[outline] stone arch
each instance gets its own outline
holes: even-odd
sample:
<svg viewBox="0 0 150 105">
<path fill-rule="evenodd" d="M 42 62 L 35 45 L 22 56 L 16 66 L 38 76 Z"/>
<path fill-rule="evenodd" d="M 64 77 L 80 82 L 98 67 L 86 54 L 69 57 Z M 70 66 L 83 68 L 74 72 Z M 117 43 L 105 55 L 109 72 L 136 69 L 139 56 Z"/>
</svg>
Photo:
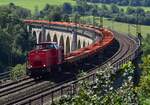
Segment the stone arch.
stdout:
<svg viewBox="0 0 150 105">
<path fill-rule="evenodd" d="M 39 43 L 42 42 L 42 32 L 40 32 L 39 35 Z"/>
<path fill-rule="evenodd" d="M 87 40 L 85 46 L 88 46 L 88 43 Z"/>
<path fill-rule="evenodd" d="M 78 40 L 77 47 L 77 49 L 80 49 L 81 48 L 81 44 L 80 40 Z"/>
<path fill-rule="evenodd" d="M 86 45 L 85 41 L 83 41 L 83 47 L 87 46 Z"/>
<path fill-rule="evenodd" d="M 37 38 L 36 31 L 33 31 L 32 36 L 34 42 L 37 43 Z"/>
<path fill-rule="evenodd" d="M 33 31 L 33 37 L 37 38 L 36 37 L 36 31 Z"/>
<path fill-rule="evenodd" d="M 53 42 L 57 42 L 58 43 L 57 35 L 55 34 L 53 38 Z"/>
<path fill-rule="evenodd" d="M 64 49 L 64 39 L 63 34 L 60 38 L 59 45 L 63 47 Z"/>
<path fill-rule="evenodd" d="M 49 33 L 48 32 L 47 38 L 47 42 L 51 42 L 51 38 Z"/>
<path fill-rule="evenodd" d="M 67 37 L 66 42 L 66 53 L 69 53 L 70 51 L 70 41 L 69 37 Z"/>
</svg>

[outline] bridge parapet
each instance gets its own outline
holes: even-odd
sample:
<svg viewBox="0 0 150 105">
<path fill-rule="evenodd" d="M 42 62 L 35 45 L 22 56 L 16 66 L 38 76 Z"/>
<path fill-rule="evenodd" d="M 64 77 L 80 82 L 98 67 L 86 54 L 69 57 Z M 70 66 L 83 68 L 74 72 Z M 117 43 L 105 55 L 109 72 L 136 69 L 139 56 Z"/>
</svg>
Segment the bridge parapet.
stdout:
<svg viewBox="0 0 150 105">
<path fill-rule="evenodd" d="M 32 34 L 36 39 L 36 43 L 38 43 L 48 41 L 54 41 L 58 43 L 60 45 L 64 47 L 64 52 L 65 54 L 70 52 L 74 50 L 74 46 L 73 46 L 75 42 L 74 43 L 73 38 L 74 28 L 76 28 L 76 32 L 77 36 L 76 45 L 77 49 L 85 47 L 91 44 L 97 40 L 103 39 L 102 38 L 102 33 L 100 36 L 98 32 L 97 32 L 91 28 L 90 27 L 78 25 L 76 26 L 72 23 L 71 25 L 67 26 L 64 24 L 59 23 L 59 25 L 57 21 L 57 24 L 47 24 L 31 23 L 26 23 L 29 25 L 27 26 L 28 32 L 32 33 Z"/>
</svg>

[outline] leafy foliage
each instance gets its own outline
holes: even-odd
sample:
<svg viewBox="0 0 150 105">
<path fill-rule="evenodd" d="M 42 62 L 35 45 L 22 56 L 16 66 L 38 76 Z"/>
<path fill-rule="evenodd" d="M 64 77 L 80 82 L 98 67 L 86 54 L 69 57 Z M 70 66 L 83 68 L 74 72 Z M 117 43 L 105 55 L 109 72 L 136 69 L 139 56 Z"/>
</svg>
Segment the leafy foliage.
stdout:
<svg viewBox="0 0 150 105">
<path fill-rule="evenodd" d="M 2 6 L 0 8 L 0 28 L 0 48 L 3 50 L 0 50 L 0 68 L 3 69 L 7 67 L 8 66 L 12 66 L 18 63 L 23 63 L 25 59 L 25 52 L 31 48 L 26 44 L 28 44 L 30 45 L 32 41 L 30 38 L 30 36 L 27 32 L 26 27 L 22 21 L 21 19 L 29 17 L 31 15 L 29 10 L 16 6 L 12 3 L 8 4 L 10 5 Z"/>
<path fill-rule="evenodd" d="M 134 68 L 130 61 L 129 63 L 123 66 L 122 70 L 124 71 L 122 77 L 123 75 L 124 81 L 122 85 L 122 86 L 115 89 L 113 86 L 113 82 L 114 80 L 112 78 L 113 68 L 109 65 L 103 70 L 100 69 L 97 73 L 96 76 L 96 85 L 92 86 L 86 82 L 85 81 L 81 83 L 80 88 L 77 94 L 72 97 L 70 96 L 66 96 L 61 99 L 58 103 L 54 103 L 54 105 L 56 104 L 57 105 L 111 105 L 109 104 L 116 105 L 123 105 L 138 104 L 138 100 L 134 90 L 132 79 Z"/>
<path fill-rule="evenodd" d="M 141 66 L 142 70 L 142 74 L 139 85 L 140 86 L 136 87 L 136 90 L 138 94 L 140 100 L 140 104 L 143 105 L 149 105 L 150 90 L 149 85 L 150 87 L 150 56 L 149 55 L 145 57 L 143 57 L 143 64 Z"/>
<path fill-rule="evenodd" d="M 146 34 L 148 35 L 144 38 L 143 43 L 143 47 L 144 55 L 146 55 L 150 54 L 150 34 Z"/>
<path fill-rule="evenodd" d="M 10 75 L 10 77 L 14 80 L 16 80 L 21 77 L 26 75 L 26 67 L 24 63 L 24 65 L 18 64 L 16 66 L 12 68 Z"/>
</svg>

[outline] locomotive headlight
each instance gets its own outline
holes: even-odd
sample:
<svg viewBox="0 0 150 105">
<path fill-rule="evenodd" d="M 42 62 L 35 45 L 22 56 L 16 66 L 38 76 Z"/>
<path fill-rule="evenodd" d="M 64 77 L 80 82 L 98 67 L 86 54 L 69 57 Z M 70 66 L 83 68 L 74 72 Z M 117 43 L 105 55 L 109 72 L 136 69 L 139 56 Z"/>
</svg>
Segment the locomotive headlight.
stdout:
<svg viewBox="0 0 150 105">
<path fill-rule="evenodd" d="M 29 64 L 28 67 L 29 69 L 32 68 L 32 65 Z"/>
<path fill-rule="evenodd" d="M 45 63 L 43 66 L 44 67 L 46 67 Z"/>
<path fill-rule="evenodd" d="M 32 68 L 32 65 L 30 65 L 30 68 Z"/>
</svg>

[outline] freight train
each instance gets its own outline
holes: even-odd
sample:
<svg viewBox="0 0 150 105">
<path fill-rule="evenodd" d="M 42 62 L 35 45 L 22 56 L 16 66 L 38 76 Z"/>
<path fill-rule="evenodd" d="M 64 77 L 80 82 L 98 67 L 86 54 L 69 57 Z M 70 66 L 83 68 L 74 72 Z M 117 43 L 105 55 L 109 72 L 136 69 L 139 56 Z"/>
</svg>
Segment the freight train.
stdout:
<svg viewBox="0 0 150 105">
<path fill-rule="evenodd" d="M 41 43 L 36 45 L 36 46 L 33 50 L 28 53 L 27 60 L 27 68 L 28 74 L 32 75 L 44 73 L 44 74 L 48 72 L 48 73 L 52 73 L 58 70 L 58 68 L 68 65 L 85 63 L 84 61 L 87 61 L 87 59 L 91 60 L 90 58 L 96 54 L 98 54 L 103 51 L 106 47 L 110 45 L 115 41 L 113 33 L 107 29 L 103 28 L 94 28 L 89 26 L 85 26 L 79 26 L 81 27 L 88 30 L 94 31 L 97 35 L 102 36 L 102 39 L 96 40 L 91 44 L 83 48 L 81 48 L 66 54 L 65 56 L 63 47 L 58 45 L 57 42 L 41 42 Z M 48 22 L 29 20 L 24 21 L 29 25 L 33 23 L 39 24 L 40 23 L 47 24 L 60 25 L 71 26 L 71 24 L 69 22 L 68 24 L 64 22 Z"/>
</svg>

